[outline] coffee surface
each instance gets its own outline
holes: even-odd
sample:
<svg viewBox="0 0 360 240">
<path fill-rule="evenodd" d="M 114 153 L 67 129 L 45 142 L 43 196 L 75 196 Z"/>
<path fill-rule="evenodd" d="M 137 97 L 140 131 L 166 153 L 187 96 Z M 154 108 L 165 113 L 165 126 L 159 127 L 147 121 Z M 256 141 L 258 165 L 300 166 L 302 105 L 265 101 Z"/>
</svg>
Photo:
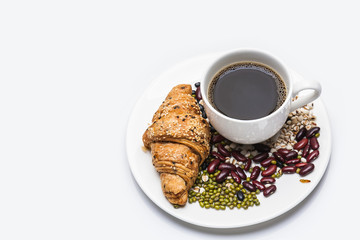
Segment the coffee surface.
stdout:
<svg viewBox="0 0 360 240">
<path fill-rule="evenodd" d="M 209 91 L 208 93 L 211 104 L 219 111 L 229 117 L 242 120 L 251 120 L 264 117 L 270 114 L 281 106 L 286 97 L 286 88 L 284 83 L 280 76 L 273 70 L 261 64 L 252 62 L 241 62 L 229 66 L 222 70 L 214 77 L 209 86 Z"/>
</svg>

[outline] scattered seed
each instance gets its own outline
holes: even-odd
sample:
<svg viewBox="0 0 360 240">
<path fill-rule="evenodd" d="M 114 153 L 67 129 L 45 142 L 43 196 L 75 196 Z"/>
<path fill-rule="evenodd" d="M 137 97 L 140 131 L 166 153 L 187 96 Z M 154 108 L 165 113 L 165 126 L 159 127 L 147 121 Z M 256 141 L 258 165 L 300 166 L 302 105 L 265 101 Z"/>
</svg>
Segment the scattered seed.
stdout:
<svg viewBox="0 0 360 240">
<path fill-rule="evenodd" d="M 303 146 L 299 146 L 298 155 L 293 154 L 285 159 L 285 154 L 279 158 L 275 159 L 273 154 L 279 151 L 289 152 L 293 150 L 296 143 L 308 137 L 304 134 L 313 131 L 312 137 L 320 138 L 319 129 L 315 122 L 316 118 L 312 113 L 312 103 L 289 114 L 288 122 L 284 125 L 277 137 L 271 139 L 260 144 L 252 145 L 244 145 L 233 143 L 224 138 L 214 129 L 212 129 L 212 156 L 204 163 L 207 167 L 201 168 L 193 186 L 189 191 L 188 203 L 198 202 L 201 207 L 207 209 L 224 210 L 227 208 L 232 209 L 236 208 L 245 210 L 252 207 L 261 205 L 256 196 L 262 192 L 266 198 L 276 191 L 275 178 L 280 178 L 284 172 L 280 169 L 284 167 L 285 173 L 294 172 L 295 167 L 297 175 L 304 176 L 310 173 L 314 168 L 313 163 L 307 163 L 306 156 L 302 156 L 303 150 Z M 265 175 L 269 174 L 268 181 L 255 180 L 259 168 L 261 173 L 265 171 Z M 233 170 L 219 170 L 218 168 L 221 162 L 234 166 Z M 300 182 L 305 183 L 311 182 L 307 179 L 300 179 Z M 209 169 L 210 163 L 219 158 Z M 270 168 L 271 171 L 266 172 L 271 164 L 275 166 Z M 304 132 L 297 137 L 300 130 Z M 314 156 L 310 161 L 316 160 Z M 310 152 L 315 151 L 311 148 Z M 214 144 L 222 144 L 217 146 Z M 202 100 L 198 102 L 201 104 Z M 271 172 L 275 169 L 274 173 Z"/>
</svg>

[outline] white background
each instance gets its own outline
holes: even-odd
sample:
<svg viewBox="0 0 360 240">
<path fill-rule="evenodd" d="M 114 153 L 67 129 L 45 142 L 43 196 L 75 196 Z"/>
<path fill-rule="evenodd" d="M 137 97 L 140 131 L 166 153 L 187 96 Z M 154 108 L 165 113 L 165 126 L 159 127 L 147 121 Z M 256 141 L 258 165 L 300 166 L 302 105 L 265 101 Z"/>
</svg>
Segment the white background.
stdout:
<svg viewBox="0 0 360 240">
<path fill-rule="evenodd" d="M 358 235 L 357 217 L 360 213 L 358 200 L 359 142 L 359 67 L 360 45 L 358 4 L 354 1 L 212 1 L 208 0 L 152 1 L 14 1 L 0 1 L 0 239 L 122 239 L 126 236 L 131 239 L 240 239 L 322 239 Z M 132 177 L 126 155 L 125 140 L 128 119 L 136 101 L 155 78 L 170 67 L 184 60 L 212 52 L 246 47 L 259 48 L 273 53 L 305 77 L 318 80 L 323 86 L 322 98 L 328 111 L 333 136 L 331 160 L 323 179 L 311 195 L 295 209 L 269 222 L 245 229 L 215 230 L 197 227 L 178 220 L 164 212 L 149 200 Z"/>
</svg>

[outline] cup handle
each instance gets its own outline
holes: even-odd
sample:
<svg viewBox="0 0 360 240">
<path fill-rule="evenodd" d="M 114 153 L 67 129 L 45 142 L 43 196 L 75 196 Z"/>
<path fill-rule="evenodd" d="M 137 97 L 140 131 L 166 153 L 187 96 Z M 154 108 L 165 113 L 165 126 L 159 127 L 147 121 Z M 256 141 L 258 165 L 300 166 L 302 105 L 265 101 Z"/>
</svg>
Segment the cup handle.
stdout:
<svg viewBox="0 0 360 240">
<path fill-rule="evenodd" d="M 293 80 L 293 85 L 292 98 L 294 98 L 297 94 L 298 98 L 291 103 L 290 112 L 292 112 L 297 109 L 313 101 L 319 97 L 321 93 L 321 86 L 319 82 L 312 80 L 305 79 L 297 73 L 291 70 L 291 74 L 294 81 Z M 308 91 L 304 94 L 298 95 L 300 92 L 306 90 L 311 90 L 313 91 Z"/>
</svg>

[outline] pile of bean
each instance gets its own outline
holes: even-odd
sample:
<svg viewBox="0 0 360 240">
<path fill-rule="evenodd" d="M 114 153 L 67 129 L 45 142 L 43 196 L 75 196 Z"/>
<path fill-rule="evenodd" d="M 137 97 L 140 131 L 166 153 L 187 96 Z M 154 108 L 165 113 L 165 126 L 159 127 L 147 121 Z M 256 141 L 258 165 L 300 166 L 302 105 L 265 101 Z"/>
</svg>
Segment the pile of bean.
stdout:
<svg viewBox="0 0 360 240">
<path fill-rule="evenodd" d="M 218 170 L 213 173 L 209 173 L 207 170 L 203 170 L 199 175 L 193 188 L 189 193 L 189 197 L 188 201 L 191 203 L 198 201 L 201 207 L 209 208 L 213 208 L 219 210 L 225 210 L 227 207 L 231 209 L 236 208 L 242 208 L 246 209 L 251 206 L 260 205 L 260 203 L 256 195 L 260 193 L 260 191 L 248 192 L 250 191 L 246 190 L 242 184 L 238 184 L 233 178 L 225 179 L 220 183 L 216 180 L 221 172 L 222 171 Z M 201 188 L 204 191 L 200 191 Z"/>
<path fill-rule="evenodd" d="M 198 176 L 193 187 L 189 190 L 189 203 L 199 202 L 201 207 L 225 210 L 227 206 L 229 209 L 238 208 L 248 209 L 248 207 L 261 205 L 256 195 L 261 193 L 267 198 L 276 191 L 276 179 L 281 177 L 284 174 L 298 174 L 303 177 L 311 173 L 315 167 L 313 161 L 318 158 L 320 145 L 317 139 L 320 135 L 320 129 L 318 126 L 307 129 L 303 126 L 296 134 L 295 138 L 296 142 L 292 147 L 292 149 L 282 148 L 272 151 L 275 147 L 262 143 L 251 145 L 244 145 L 248 151 L 246 155 L 242 149 L 232 147 L 238 145 L 233 143 L 222 136 L 211 126 L 211 147 L 212 151 L 209 157 L 202 165 Z M 204 118 L 207 118 L 201 102 L 201 95 L 199 87 L 199 83 L 195 83 L 196 90 L 193 91 L 193 96 L 197 99 Z M 309 182 L 309 180 L 301 179 L 301 182 Z M 256 152 L 256 156 L 251 154 Z"/>
</svg>

